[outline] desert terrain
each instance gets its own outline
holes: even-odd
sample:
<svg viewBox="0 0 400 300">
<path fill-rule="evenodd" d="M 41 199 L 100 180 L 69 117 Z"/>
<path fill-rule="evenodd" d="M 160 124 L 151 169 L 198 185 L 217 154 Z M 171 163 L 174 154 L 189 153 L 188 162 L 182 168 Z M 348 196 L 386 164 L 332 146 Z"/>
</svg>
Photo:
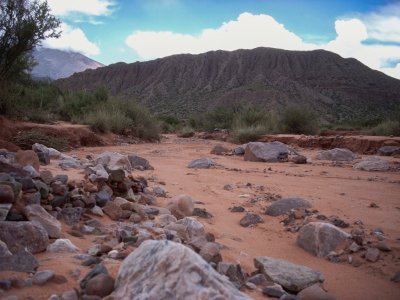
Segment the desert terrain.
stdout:
<svg viewBox="0 0 400 300">
<path fill-rule="evenodd" d="M 371 172 L 354 170 L 351 162 L 338 162 L 315 160 L 318 149 L 294 148 L 309 159 L 307 164 L 295 164 L 291 162 L 273 163 L 243 161 L 243 156 L 221 155 L 210 154 L 211 149 L 218 143 L 230 149 L 236 146 L 225 142 L 195 138 L 179 138 L 174 135 L 165 135 L 160 143 L 131 144 L 97 147 L 82 147 L 66 153 L 80 158 L 93 157 L 106 151 L 117 152 L 123 154 L 136 154 L 148 160 L 155 170 L 132 171 L 132 175 L 146 177 L 150 187 L 162 186 L 167 192 L 167 198 L 157 198 L 157 206 L 163 207 L 174 197 L 181 194 L 188 194 L 196 201 L 194 206 L 205 209 L 214 216 L 209 219 L 196 217 L 205 227 L 207 232 L 214 234 L 216 242 L 220 244 L 223 261 L 240 263 L 244 271 L 249 274 L 255 270 L 253 259 L 258 256 L 269 256 L 286 260 L 321 272 L 325 276 L 324 288 L 338 299 L 400 299 L 400 284 L 391 281 L 391 277 L 400 270 L 400 172 Z M 377 228 L 384 233 L 382 238 L 392 251 L 382 252 L 378 261 L 369 262 L 360 257 L 362 253 L 353 254 L 361 262 L 356 266 L 344 261 L 332 262 L 325 258 L 315 257 L 296 245 L 297 232 L 290 232 L 291 227 L 282 224 L 287 215 L 274 217 L 265 215 L 264 211 L 274 200 L 294 196 L 310 200 L 315 215 L 323 215 L 329 219 L 336 218 L 350 225 L 342 230 L 349 232 L 355 228 L 362 228 L 371 232 Z M 36 255 L 40 263 L 39 270 L 51 269 L 64 276 L 68 281 L 61 284 L 50 282 L 45 285 L 12 289 L 2 294 L 3 298 L 14 295 L 21 299 L 48 299 L 51 294 L 58 294 L 79 286 L 78 282 L 91 268 L 80 265 L 74 254 L 44 252 Z M 62 238 L 70 239 L 84 254 L 96 240 L 96 236 L 88 235 L 79 238 L 68 233 L 68 226 L 63 223 Z M 41 166 L 41 170 L 50 170 L 54 175 L 67 174 L 70 180 L 84 180 L 84 171 L 75 169 L 61 170 L 56 159 L 46 166 Z M 253 212 L 262 216 L 263 222 L 249 227 L 242 227 L 239 223 L 245 212 L 231 212 L 230 207 L 241 206 L 248 212 Z M 208 169 L 188 169 L 189 161 L 203 157 L 211 158 L 218 165 Z M 120 261 L 106 258 L 103 262 L 113 277 L 117 277 Z M 253 299 L 267 299 L 258 286 L 257 290 L 241 289 Z M 14 276 L 25 278 L 24 273 L 0 272 L 0 280 Z M 116 223 L 105 216 L 95 218 L 105 224 Z M 307 223 L 307 218 L 294 221 L 298 224 Z M 399 158 L 383 158 L 395 162 L 400 162 Z M 366 155 L 358 155 L 358 161 Z"/>
</svg>

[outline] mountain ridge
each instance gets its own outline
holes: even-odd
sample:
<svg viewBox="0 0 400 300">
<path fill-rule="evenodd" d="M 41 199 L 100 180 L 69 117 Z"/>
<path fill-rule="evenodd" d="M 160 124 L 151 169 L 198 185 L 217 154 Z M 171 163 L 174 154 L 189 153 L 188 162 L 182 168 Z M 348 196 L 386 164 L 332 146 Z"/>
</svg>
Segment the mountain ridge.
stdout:
<svg viewBox="0 0 400 300">
<path fill-rule="evenodd" d="M 96 69 L 105 65 L 87 57 L 82 54 L 75 52 L 41 47 L 35 49 L 33 52 L 33 57 L 37 63 L 30 74 L 35 78 L 39 79 L 44 78 L 57 79 L 69 77 L 75 73 L 83 71 L 87 69 Z"/>
<path fill-rule="evenodd" d="M 280 112 L 289 104 L 298 104 L 314 110 L 326 120 L 337 119 L 345 119 L 352 116 L 362 117 L 367 113 L 374 117 L 382 117 L 400 104 L 400 80 L 392 78 L 378 71 L 372 70 L 355 59 L 345 59 L 334 53 L 323 50 L 305 51 L 293 51 L 270 48 L 257 48 L 250 50 L 223 51 L 219 50 L 195 55 L 191 54 L 180 54 L 144 62 L 114 64 L 95 70 L 87 70 L 65 79 L 58 80 L 56 84 L 65 89 L 93 89 L 101 85 L 107 86 L 112 94 L 134 99 L 160 114 L 172 114 L 183 117 L 221 105 L 228 105 L 232 102 L 249 102 Z"/>
</svg>

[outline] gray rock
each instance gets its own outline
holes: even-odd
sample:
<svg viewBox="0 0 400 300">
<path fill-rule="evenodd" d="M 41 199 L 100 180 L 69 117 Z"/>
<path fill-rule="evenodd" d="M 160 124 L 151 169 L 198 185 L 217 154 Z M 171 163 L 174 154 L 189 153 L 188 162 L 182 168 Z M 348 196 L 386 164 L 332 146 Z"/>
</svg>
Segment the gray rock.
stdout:
<svg viewBox="0 0 400 300">
<path fill-rule="evenodd" d="M 363 160 L 357 163 L 353 166 L 353 169 L 357 170 L 370 171 L 389 171 L 391 168 L 391 163 L 385 160 L 378 157 L 368 157 Z"/>
<path fill-rule="evenodd" d="M 86 289 L 87 285 L 91 279 L 92 279 L 101 274 L 109 275 L 107 270 L 104 266 L 103 264 L 99 263 L 82 279 L 80 283 L 80 287 L 83 289 Z"/>
<path fill-rule="evenodd" d="M 229 149 L 225 147 L 221 144 L 216 144 L 218 145 L 215 145 L 212 149 L 210 153 L 216 155 L 223 155 L 229 153 L 230 151 Z"/>
<path fill-rule="evenodd" d="M 8 256 L 11 256 L 12 254 L 9 250 L 7 246 L 4 242 L 0 240 L 0 257 L 4 258 Z"/>
<path fill-rule="evenodd" d="M 325 150 L 320 150 L 316 157 L 317 160 L 321 160 L 340 161 L 350 161 L 355 160 L 356 156 L 353 152 L 348 149 L 342 148 L 333 148 L 335 149 Z"/>
<path fill-rule="evenodd" d="M 263 294 L 274 298 L 280 298 L 283 296 L 288 295 L 288 293 L 283 289 L 281 285 L 277 284 L 276 284 L 269 286 L 265 287 L 262 291 Z"/>
<path fill-rule="evenodd" d="M 278 216 L 284 214 L 288 212 L 292 209 L 301 208 L 310 208 L 312 204 L 308 201 L 304 199 L 300 198 L 284 198 L 278 200 L 274 202 L 267 208 L 265 212 L 267 215 L 274 216 Z"/>
<path fill-rule="evenodd" d="M 5 271 L 26 272 L 33 272 L 39 267 L 39 263 L 34 256 L 23 247 L 15 248 L 11 256 L 0 256 L 0 271 Z"/>
<path fill-rule="evenodd" d="M 59 165 L 62 169 L 66 170 L 71 169 L 78 169 L 82 168 L 81 162 L 76 158 L 62 154 L 61 159 L 59 163 Z"/>
<path fill-rule="evenodd" d="M 101 191 L 95 194 L 96 203 L 99 207 L 103 207 L 111 200 L 111 196 L 105 191 Z"/>
<path fill-rule="evenodd" d="M 56 241 L 48 246 L 47 249 L 48 252 L 58 253 L 65 252 L 76 253 L 80 251 L 80 249 L 73 244 L 69 239 L 57 239 Z"/>
<path fill-rule="evenodd" d="M 351 236 L 345 232 L 333 225 L 328 223 L 316 222 L 311 222 L 302 227 L 299 232 L 297 239 L 297 245 L 316 256 L 320 257 L 324 257 L 328 255 L 331 251 L 335 251 L 339 246 L 344 246 L 344 244 L 348 243 Z"/>
<path fill-rule="evenodd" d="M 243 145 L 238 146 L 233 149 L 232 148 L 232 153 L 235 155 L 239 156 L 240 155 L 244 155 L 245 153 L 245 149 L 247 146 L 247 144 L 243 144 Z"/>
<path fill-rule="evenodd" d="M 53 148 L 48 148 L 49 157 L 52 159 L 59 159 L 61 156 L 61 152 L 60 152 L 57 150 Z"/>
<path fill-rule="evenodd" d="M 55 276 L 55 272 L 51 270 L 41 270 L 43 271 L 36 272 L 34 276 L 33 277 L 33 284 L 39 285 L 43 285 L 45 284 Z"/>
<path fill-rule="evenodd" d="M 173 215 L 178 219 L 180 219 L 192 215 L 194 208 L 194 202 L 192 198 L 190 196 L 186 195 L 179 195 L 171 200 L 167 205 L 167 209 L 169 209 L 172 215 Z"/>
<path fill-rule="evenodd" d="M 123 262 L 120 268 L 118 276 L 116 280 L 115 289 L 109 299 L 192 299 L 194 294 L 199 299 L 249 299 L 249 297 L 239 291 L 223 276 L 218 273 L 198 255 L 187 247 L 177 243 L 166 241 L 144 241 L 138 249 L 131 253 Z"/>
<path fill-rule="evenodd" d="M 37 155 L 39 159 L 40 163 L 41 163 L 45 165 L 51 164 L 50 163 L 50 158 L 48 153 L 42 152 L 36 152 Z"/>
<path fill-rule="evenodd" d="M 166 195 L 166 191 L 163 187 L 159 186 L 153 188 L 153 194 L 157 197 L 164 197 L 165 199 Z"/>
<path fill-rule="evenodd" d="M 253 213 L 246 213 L 246 214 L 240 221 L 240 225 L 244 227 L 249 227 L 250 225 L 254 225 L 259 223 L 263 223 L 264 222 L 261 216 L 258 215 Z"/>
<path fill-rule="evenodd" d="M 150 165 L 149 161 L 144 158 L 141 157 L 136 155 L 128 155 L 128 158 L 132 168 L 136 169 L 147 170 L 154 170 L 154 168 Z"/>
<path fill-rule="evenodd" d="M 114 279 L 107 274 L 98 274 L 98 275 L 92 278 L 87 282 L 85 291 L 87 295 L 93 295 L 102 298 L 110 294 L 114 289 Z"/>
<path fill-rule="evenodd" d="M 291 152 L 291 149 L 287 145 L 280 142 L 275 141 L 270 143 L 254 142 L 248 143 L 245 149 L 244 158 L 245 161 L 266 162 L 282 162 L 288 160 L 288 156 Z"/>
<path fill-rule="evenodd" d="M 79 300 L 79 298 L 78 294 L 76 290 L 72 290 L 64 292 L 61 296 L 61 300 Z"/>
<path fill-rule="evenodd" d="M 266 275 L 267 279 L 268 279 L 282 286 L 287 290 L 291 292 L 297 293 L 306 288 L 316 283 L 323 282 L 324 278 L 322 274 L 309 268 L 305 266 L 297 265 L 284 260 L 272 258 L 273 257 L 262 256 L 264 257 L 258 257 L 254 259 L 254 264 L 257 269 L 261 272 Z"/>
<path fill-rule="evenodd" d="M 245 283 L 246 277 L 246 276 L 242 270 L 241 266 L 237 263 L 221 262 L 219 264 L 218 262 L 217 270 L 220 274 L 224 275 L 234 284 L 236 288 L 240 289 L 243 285 Z"/>
<path fill-rule="evenodd" d="M 186 217 L 178 221 L 174 224 L 183 225 L 184 227 L 185 233 L 187 237 L 188 241 L 189 240 L 196 237 L 205 235 L 205 230 L 203 225 L 198 221 L 194 218 L 188 217 Z"/>
<path fill-rule="evenodd" d="M 0 221 L 5 221 L 10 210 L 12 206 L 12 204 L 10 203 L 6 204 L 2 203 L 0 205 Z"/>
<path fill-rule="evenodd" d="M 400 153 L 400 146 L 384 146 L 378 149 L 378 154 L 384 156 L 390 156 L 399 155 Z"/>
<path fill-rule="evenodd" d="M 45 183 L 39 180 L 36 180 L 35 183 L 36 188 L 39 192 L 41 196 L 41 199 L 47 199 L 50 191 L 49 186 Z"/>
<path fill-rule="evenodd" d="M 95 165 L 100 164 L 102 165 L 106 168 L 110 170 L 114 170 L 121 169 L 126 171 L 130 171 L 133 169 L 132 168 L 131 164 L 127 155 L 123 155 L 119 153 L 113 152 L 108 152 L 108 151 L 98 155 L 95 159 Z"/>
<path fill-rule="evenodd" d="M 335 300 L 336 298 L 332 295 L 328 293 L 318 284 L 315 284 L 311 286 L 306 288 L 300 292 L 297 296 L 302 300 Z"/>
<path fill-rule="evenodd" d="M 400 271 L 398 272 L 397 272 L 391 277 L 391 281 L 395 282 L 397 282 L 395 283 L 400 282 Z"/>
<path fill-rule="evenodd" d="M 61 214 L 65 224 L 70 225 L 75 225 L 79 223 L 81 216 L 83 212 L 83 208 L 79 207 L 67 207 L 62 209 Z"/>
<path fill-rule="evenodd" d="M 191 161 L 187 166 L 188 168 L 203 169 L 209 168 L 215 166 L 216 164 L 213 160 L 206 158 L 201 158 Z"/>
<path fill-rule="evenodd" d="M 290 161 L 296 164 L 306 164 L 307 162 L 307 158 L 305 156 L 299 155 L 295 155 L 290 158 Z"/>
<path fill-rule="evenodd" d="M 365 258 L 367 261 L 374 262 L 378 261 L 380 256 L 380 252 L 379 249 L 375 248 L 368 248 L 365 254 Z"/>
<path fill-rule="evenodd" d="M 29 176 L 33 177 L 31 178 L 36 178 L 40 177 L 40 174 L 38 172 L 33 166 L 29 165 L 24 165 L 22 169 L 27 172 L 28 172 Z"/>
<path fill-rule="evenodd" d="M 51 215 L 41 206 L 37 204 L 32 204 L 34 205 L 29 205 L 24 208 L 24 212 L 28 220 L 40 223 L 47 232 L 49 237 L 52 238 L 59 238 L 61 234 L 61 223 L 55 218 Z"/>
<path fill-rule="evenodd" d="M 52 181 L 60 181 L 62 184 L 67 185 L 68 181 L 68 176 L 66 175 L 57 175 L 53 178 L 54 180 Z"/>
<path fill-rule="evenodd" d="M 206 242 L 208 243 L 204 244 L 199 253 L 199 254 L 205 261 L 210 262 L 217 264 L 222 261 L 222 257 L 220 253 L 220 248 L 218 244 L 214 242 Z"/>
<path fill-rule="evenodd" d="M 268 283 L 266 276 L 263 274 L 259 273 L 254 275 L 249 278 L 248 279 L 247 281 L 252 283 L 256 285 L 264 285 Z"/>
<path fill-rule="evenodd" d="M 41 252 L 45 250 L 49 242 L 48 234 L 46 230 L 38 223 L 30 222 L 22 222 L 2 221 L 0 224 L 0 240 L 6 243 L 9 250 L 13 253 L 13 249 L 21 247 L 26 248 L 29 252 L 34 253 Z"/>
<path fill-rule="evenodd" d="M 108 180 L 109 176 L 108 172 L 106 170 L 102 164 L 98 164 L 94 166 L 90 166 L 86 167 L 85 172 L 86 176 L 88 176 L 91 181 L 100 182 L 104 182 Z M 90 175 L 94 175 L 94 177 L 90 177 Z"/>
<path fill-rule="evenodd" d="M 14 203 L 15 199 L 15 197 L 13 189 L 10 185 L 6 184 L 0 184 L 0 203 L 8 204 L 12 203 L 10 204 Z"/>
</svg>

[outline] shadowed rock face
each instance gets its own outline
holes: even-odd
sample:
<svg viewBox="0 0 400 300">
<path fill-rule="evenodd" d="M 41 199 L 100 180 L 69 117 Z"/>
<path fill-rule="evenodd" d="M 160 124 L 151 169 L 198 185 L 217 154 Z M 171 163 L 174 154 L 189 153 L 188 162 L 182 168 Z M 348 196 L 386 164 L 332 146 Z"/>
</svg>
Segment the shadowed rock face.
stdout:
<svg viewBox="0 0 400 300">
<path fill-rule="evenodd" d="M 193 299 L 230 299 L 251 299 L 242 293 L 228 281 L 226 277 L 218 273 L 196 253 L 183 245 L 177 243 L 166 241 L 152 241 L 144 241 L 139 248 L 133 252 L 125 259 L 120 268 L 116 282 L 114 292 L 107 299 Z"/>
<path fill-rule="evenodd" d="M 119 63 L 94 70 L 87 70 L 57 82 L 60 87 L 70 89 L 93 89 L 102 85 L 108 86 L 113 94 L 119 94 L 135 98 L 158 113 L 169 113 L 181 116 L 188 116 L 192 113 L 206 110 L 219 105 L 224 105 L 231 102 L 241 102 L 261 104 L 268 109 L 282 110 L 290 103 L 300 104 L 304 107 L 310 107 L 325 119 L 336 117 L 366 117 L 371 111 L 383 117 L 400 102 L 400 81 L 373 70 L 354 59 L 343 59 L 338 55 L 324 50 L 306 51 L 291 51 L 268 48 L 257 48 L 252 50 L 222 51 L 213 51 L 197 55 L 177 55 L 145 62 L 136 62 L 131 64 Z"/>
</svg>

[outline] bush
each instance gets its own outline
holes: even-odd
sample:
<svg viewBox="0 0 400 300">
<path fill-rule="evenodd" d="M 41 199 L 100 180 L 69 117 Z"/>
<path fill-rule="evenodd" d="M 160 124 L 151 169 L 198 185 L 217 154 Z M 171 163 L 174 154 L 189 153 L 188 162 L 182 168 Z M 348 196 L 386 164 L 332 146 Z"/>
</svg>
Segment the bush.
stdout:
<svg viewBox="0 0 400 300">
<path fill-rule="evenodd" d="M 66 151 L 69 147 L 68 143 L 62 138 L 49 135 L 37 130 L 31 130 L 29 131 L 24 131 L 20 132 L 14 137 L 13 142 L 22 149 L 32 149 L 32 145 L 35 143 L 39 143 L 44 145 L 50 148 L 56 149 L 60 151 Z"/>
<path fill-rule="evenodd" d="M 83 116 L 83 123 L 90 125 L 93 130 L 101 133 L 112 132 L 117 134 L 130 135 L 151 141 L 160 139 L 159 134 L 160 131 L 157 120 L 145 109 L 137 105 L 133 102 L 119 99 L 111 99 L 106 102 L 99 105 L 94 108 L 88 113 Z"/>
<path fill-rule="evenodd" d="M 382 122 L 373 128 L 368 131 L 368 133 L 372 135 L 385 136 L 400 136 L 400 122 L 395 120 L 387 120 Z"/>
<path fill-rule="evenodd" d="M 264 135 L 270 131 L 265 127 L 263 126 L 248 126 L 250 127 L 245 127 L 237 128 L 233 131 L 232 136 L 232 141 L 236 143 L 242 143 L 240 144 L 246 143 L 257 140 Z"/>
<path fill-rule="evenodd" d="M 318 131 L 318 124 L 316 115 L 311 111 L 296 105 L 291 106 L 287 107 L 281 116 L 280 123 L 282 132 L 296 134 L 316 134 Z"/>
<path fill-rule="evenodd" d="M 189 137 L 193 137 L 195 133 L 194 129 L 190 127 L 186 126 L 184 127 L 178 131 L 178 137 L 188 138 Z"/>
</svg>

